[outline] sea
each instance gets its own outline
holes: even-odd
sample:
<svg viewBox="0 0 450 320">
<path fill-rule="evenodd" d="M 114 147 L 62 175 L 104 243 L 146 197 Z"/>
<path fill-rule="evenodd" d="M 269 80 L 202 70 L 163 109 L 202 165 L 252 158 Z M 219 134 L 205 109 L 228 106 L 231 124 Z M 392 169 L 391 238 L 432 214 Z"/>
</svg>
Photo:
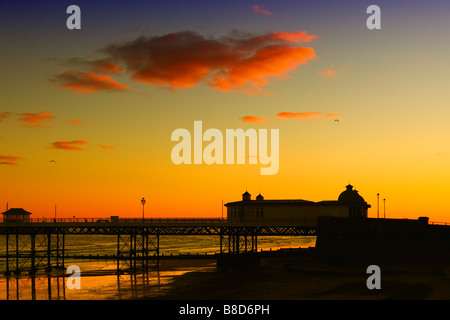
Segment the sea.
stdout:
<svg viewBox="0 0 450 320">
<path fill-rule="evenodd" d="M 36 275 L 30 275 L 23 271 L 21 275 L 3 276 L 6 269 L 6 258 L 0 258 L 0 300 L 123 300 L 147 298 L 157 298 L 171 288 L 171 283 L 178 277 L 188 272 L 199 271 L 215 271 L 215 259 L 202 260 L 200 264 L 197 259 L 160 259 L 160 268 L 153 267 L 144 272 L 117 274 L 117 261 L 113 259 L 90 259 L 85 257 L 90 255 L 94 256 L 113 255 L 117 253 L 117 236 L 101 235 L 65 235 L 65 241 L 65 267 L 75 266 L 80 270 L 78 274 L 67 273 L 63 270 L 57 270 L 47 273 L 43 270 L 39 270 Z M 160 255 L 169 256 L 188 255 L 213 255 L 220 252 L 220 241 L 218 236 L 160 236 L 159 244 L 160 248 Z M 262 236 L 257 238 L 258 244 L 258 251 L 270 251 L 314 247 L 316 238 L 312 236 Z M 0 257 L 6 255 L 6 236 L 0 236 Z M 84 258 L 73 257 L 83 255 Z"/>
</svg>

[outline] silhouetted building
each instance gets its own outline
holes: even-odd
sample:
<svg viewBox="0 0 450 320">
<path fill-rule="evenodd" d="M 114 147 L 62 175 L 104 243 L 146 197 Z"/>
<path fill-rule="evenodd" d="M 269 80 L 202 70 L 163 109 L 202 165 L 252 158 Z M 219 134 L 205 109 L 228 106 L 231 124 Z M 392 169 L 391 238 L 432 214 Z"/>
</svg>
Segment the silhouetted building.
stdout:
<svg viewBox="0 0 450 320">
<path fill-rule="evenodd" d="M 31 213 L 26 211 L 22 208 L 12 208 L 2 213 L 3 217 L 3 222 L 30 222 L 30 217 Z"/>
<path fill-rule="evenodd" d="M 246 191 L 242 196 L 242 201 L 231 202 L 226 204 L 227 210 L 227 220 L 230 222 L 288 222 L 302 223 L 304 225 L 317 225 L 319 216 L 330 216 L 356 218 L 367 218 L 367 210 L 371 207 L 358 193 L 351 185 L 347 185 L 345 190 L 339 195 L 338 200 L 316 202 L 298 199 L 288 200 L 264 200 L 264 198 L 260 193 L 255 200 L 251 200 L 251 195 Z"/>
</svg>

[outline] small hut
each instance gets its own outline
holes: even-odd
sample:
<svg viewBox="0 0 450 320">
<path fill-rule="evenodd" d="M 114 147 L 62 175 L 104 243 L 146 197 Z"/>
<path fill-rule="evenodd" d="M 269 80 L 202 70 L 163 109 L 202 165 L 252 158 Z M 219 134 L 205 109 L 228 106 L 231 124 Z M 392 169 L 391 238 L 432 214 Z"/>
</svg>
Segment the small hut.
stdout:
<svg viewBox="0 0 450 320">
<path fill-rule="evenodd" d="M 3 222 L 30 222 L 30 217 L 31 213 L 26 211 L 22 208 L 12 208 L 2 213 L 3 217 Z"/>
</svg>

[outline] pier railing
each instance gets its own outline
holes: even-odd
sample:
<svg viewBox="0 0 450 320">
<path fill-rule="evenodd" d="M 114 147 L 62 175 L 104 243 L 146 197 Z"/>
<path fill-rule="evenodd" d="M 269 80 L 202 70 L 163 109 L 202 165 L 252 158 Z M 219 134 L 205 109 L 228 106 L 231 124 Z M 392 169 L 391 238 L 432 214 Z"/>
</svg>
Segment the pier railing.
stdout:
<svg viewBox="0 0 450 320">
<path fill-rule="evenodd" d="M 106 218 L 102 217 L 77 218 L 73 217 L 74 218 L 30 218 L 30 223 L 75 223 L 98 222 L 113 222 L 128 223 L 126 222 L 134 223 L 138 222 L 142 223 L 212 223 L 225 223 L 228 221 L 226 219 L 216 218 L 144 218 L 146 219 L 138 218 L 121 218 L 115 219 L 110 217 Z"/>
<path fill-rule="evenodd" d="M 109 225 L 115 224 L 126 225 L 134 225 L 138 224 L 149 225 L 204 225 L 243 226 L 262 226 L 272 225 L 276 226 L 283 225 L 292 225 L 313 226 L 317 224 L 317 219 L 305 221 L 297 219 L 261 218 L 230 219 L 222 218 L 137 218 L 120 218 L 116 216 L 106 218 L 98 217 L 81 218 L 83 217 L 74 218 L 32 218 L 28 221 L 10 221 L 4 222 L 5 226 L 15 224 L 60 224 L 90 224 L 88 225 L 105 223 Z"/>
</svg>

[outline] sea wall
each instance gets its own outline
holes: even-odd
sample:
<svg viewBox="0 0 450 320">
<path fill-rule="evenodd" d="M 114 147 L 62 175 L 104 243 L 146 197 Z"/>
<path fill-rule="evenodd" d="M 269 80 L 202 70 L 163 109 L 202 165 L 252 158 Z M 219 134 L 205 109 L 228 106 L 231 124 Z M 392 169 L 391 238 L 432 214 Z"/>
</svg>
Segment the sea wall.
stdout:
<svg viewBox="0 0 450 320">
<path fill-rule="evenodd" d="M 345 218 L 331 217 L 319 217 L 317 231 L 316 252 L 319 257 L 343 262 L 350 261 L 370 262 L 384 260 L 395 262 L 401 262 L 420 261 L 424 259 L 445 260 L 449 257 L 450 249 L 450 226 L 436 225 L 429 225 L 427 217 L 422 217 L 416 220 L 404 219 Z"/>
</svg>

